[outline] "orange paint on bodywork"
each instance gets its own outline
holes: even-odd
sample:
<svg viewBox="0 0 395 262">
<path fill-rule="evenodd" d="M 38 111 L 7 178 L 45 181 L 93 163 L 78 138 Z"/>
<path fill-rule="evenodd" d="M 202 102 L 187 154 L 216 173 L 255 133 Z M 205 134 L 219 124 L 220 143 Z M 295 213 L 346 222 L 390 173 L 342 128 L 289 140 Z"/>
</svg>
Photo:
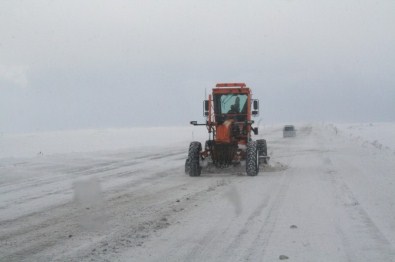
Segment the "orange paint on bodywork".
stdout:
<svg viewBox="0 0 395 262">
<path fill-rule="evenodd" d="M 231 139 L 230 132 L 231 132 L 230 128 L 232 124 L 233 120 L 226 120 L 222 125 L 218 125 L 216 128 L 216 141 L 219 143 L 228 143 L 232 142 L 229 140 Z"/>
</svg>

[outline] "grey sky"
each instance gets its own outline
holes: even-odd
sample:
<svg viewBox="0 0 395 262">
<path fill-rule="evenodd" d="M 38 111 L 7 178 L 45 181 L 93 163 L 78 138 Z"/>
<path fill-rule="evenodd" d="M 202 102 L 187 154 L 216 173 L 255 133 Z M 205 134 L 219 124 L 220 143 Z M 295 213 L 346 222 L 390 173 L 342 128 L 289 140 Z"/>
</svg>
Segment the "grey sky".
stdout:
<svg viewBox="0 0 395 262">
<path fill-rule="evenodd" d="M 197 1 L 142 1 L 34 1 L 2 0 L 0 6 L 0 132 L 22 132 L 63 129 L 142 126 L 186 125 L 190 120 L 203 120 L 201 115 L 205 89 L 209 90 L 218 82 L 245 82 L 253 89 L 255 97 L 261 100 L 261 116 L 263 123 L 303 121 L 395 121 L 395 0 L 362 1 L 352 0 L 315 1 L 278 0 L 262 1 L 201 0 Z"/>
</svg>

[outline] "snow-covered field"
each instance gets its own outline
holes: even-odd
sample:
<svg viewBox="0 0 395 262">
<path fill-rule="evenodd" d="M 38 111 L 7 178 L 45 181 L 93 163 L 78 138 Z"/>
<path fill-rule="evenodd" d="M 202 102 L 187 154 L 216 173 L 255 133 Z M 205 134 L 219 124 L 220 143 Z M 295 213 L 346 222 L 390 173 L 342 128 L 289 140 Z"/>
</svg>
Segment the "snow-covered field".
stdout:
<svg viewBox="0 0 395 262">
<path fill-rule="evenodd" d="M 56 132 L 36 134 L 0 134 L 0 261 L 277 261 L 281 260 L 296 261 L 395 261 L 395 135 L 395 123 L 369 123 L 365 124 L 312 124 L 298 125 L 296 138 L 282 138 L 281 126 L 268 126 L 261 128 L 259 137 L 267 138 L 271 163 L 263 168 L 257 177 L 246 177 L 243 168 L 236 169 L 214 170 L 203 173 L 201 177 L 188 177 L 183 171 L 189 140 L 206 140 L 205 127 L 115 129 Z"/>
<path fill-rule="evenodd" d="M 197 135 L 196 139 L 201 138 L 205 130 L 203 127 L 197 128 L 191 127 L 144 128 L 116 129 L 102 129 L 63 131 L 43 133 L 15 134 L 0 134 L 0 158 L 11 157 L 32 157 L 37 156 L 68 153 L 101 151 L 116 150 L 157 146 L 167 146 L 176 143 L 187 143 Z"/>
</svg>

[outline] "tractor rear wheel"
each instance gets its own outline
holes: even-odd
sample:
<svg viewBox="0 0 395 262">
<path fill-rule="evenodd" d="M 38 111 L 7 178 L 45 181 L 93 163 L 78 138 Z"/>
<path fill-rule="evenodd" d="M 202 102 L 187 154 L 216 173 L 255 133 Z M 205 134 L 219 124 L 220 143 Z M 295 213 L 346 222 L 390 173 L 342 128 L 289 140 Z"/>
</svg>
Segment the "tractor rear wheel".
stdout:
<svg viewBox="0 0 395 262">
<path fill-rule="evenodd" d="M 185 171 L 189 173 L 190 176 L 200 176 L 201 172 L 200 159 L 200 153 L 202 149 L 201 143 L 194 141 L 196 142 L 191 142 L 189 149 L 188 155 L 188 159 L 186 160 L 185 167 Z"/>
<path fill-rule="evenodd" d="M 257 149 L 260 157 L 261 156 L 267 156 L 267 144 L 265 139 L 260 139 L 256 141 L 257 143 Z M 266 157 L 263 161 L 264 164 L 267 164 L 267 160 Z"/>
<path fill-rule="evenodd" d="M 247 143 L 247 147 L 246 166 L 246 172 L 248 176 L 255 176 L 258 174 L 259 170 L 259 162 L 258 151 L 257 142 L 255 141 L 251 141 Z"/>
</svg>

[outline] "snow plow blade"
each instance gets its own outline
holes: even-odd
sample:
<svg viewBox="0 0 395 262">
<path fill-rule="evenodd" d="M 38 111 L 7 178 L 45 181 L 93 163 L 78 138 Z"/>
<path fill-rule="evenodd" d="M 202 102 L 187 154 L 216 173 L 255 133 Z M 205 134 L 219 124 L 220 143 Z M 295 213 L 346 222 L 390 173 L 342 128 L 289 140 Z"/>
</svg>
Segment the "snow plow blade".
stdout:
<svg viewBox="0 0 395 262">
<path fill-rule="evenodd" d="M 266 159 L 266 162 L 270 160 L 270 156 L 259 156 L 259 160 L 261 161 L 261 160 L 265 161 Z"/>
</svg>

